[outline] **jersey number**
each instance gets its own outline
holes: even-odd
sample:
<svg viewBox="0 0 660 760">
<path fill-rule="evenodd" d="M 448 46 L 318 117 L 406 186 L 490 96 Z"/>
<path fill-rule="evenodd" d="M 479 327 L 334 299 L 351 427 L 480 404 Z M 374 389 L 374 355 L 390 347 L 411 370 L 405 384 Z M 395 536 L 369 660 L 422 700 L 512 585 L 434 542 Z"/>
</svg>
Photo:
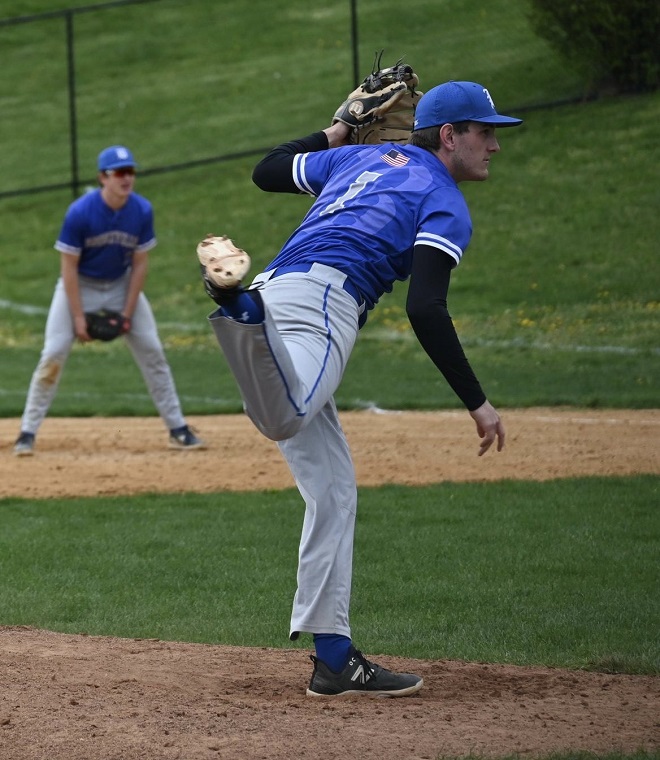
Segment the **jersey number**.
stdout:
<svg viewBox="0 0 660 760">
<path fill-rule="evenodd" d="M 382 175 L 374 172 L 366 171 L 357 177 L 357 179 L 351 184 L 346 192 L 320 212 L 319 216 L 330 214 L 338 210 L 343 208 L 346 202 L 354 198 L 366 187 L 369 182 L 373 182 Z"/>
</svg>

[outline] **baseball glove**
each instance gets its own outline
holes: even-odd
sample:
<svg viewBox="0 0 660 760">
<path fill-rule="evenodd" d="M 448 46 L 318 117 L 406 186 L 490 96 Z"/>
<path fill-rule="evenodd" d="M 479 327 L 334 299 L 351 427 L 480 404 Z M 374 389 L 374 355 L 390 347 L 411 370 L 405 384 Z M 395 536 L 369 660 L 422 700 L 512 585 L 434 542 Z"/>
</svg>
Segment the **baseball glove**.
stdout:
<svg viewBox="0 0 660 760">
<path fill-rule="evenodd" d="M 104 341 L 111 341 L 118 337 L 130 329 L 130 320 L 119 312 L 106 309 L 102 309 L 97 311 L 85 313 L 88 334 L 92 339 Z"/>
<path fill-rule="evenodd" d="M 422 93 L 416 89 L 419 79 L 412 67 L 399 60 L 393 67 L 381 68 L 382 50 L 376 57 L 371 74 L 347 97 L 334 114 L 332 123 L 340 121 L 352 127 L 352 142 L 360 144 L 373 144 L 407 141 L 413 126 L 415 108 Z"/>
</svg>

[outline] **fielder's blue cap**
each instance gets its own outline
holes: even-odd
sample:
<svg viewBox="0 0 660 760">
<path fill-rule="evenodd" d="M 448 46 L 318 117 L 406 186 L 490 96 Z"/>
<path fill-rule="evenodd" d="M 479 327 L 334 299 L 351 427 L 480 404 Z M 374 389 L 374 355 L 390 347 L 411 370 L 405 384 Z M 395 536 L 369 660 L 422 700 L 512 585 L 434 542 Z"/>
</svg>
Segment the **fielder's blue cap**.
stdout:
<svg viewBox="0 0 660 760">
<path fill-rule="evenodd" d="M 135 167 L 136 163 L 130 149 L 120 145 L 115 145 L 105 149 L 99 154 L 97 163 L 98 171 L 107 171 L 124 167 Z"/>
<path fill-rule="evenodd" d="M 445 124 L 466 121 L 473 121 L 491 124 L 501 127 L 511 127 L 520 125 L 523 120 L 498 114 L 493 101 L 487 89 L 480 84 L 464 81 L 451 81 L 432 88 L 422 96 L 416 108 L 413 131 Z"/>
</svg>

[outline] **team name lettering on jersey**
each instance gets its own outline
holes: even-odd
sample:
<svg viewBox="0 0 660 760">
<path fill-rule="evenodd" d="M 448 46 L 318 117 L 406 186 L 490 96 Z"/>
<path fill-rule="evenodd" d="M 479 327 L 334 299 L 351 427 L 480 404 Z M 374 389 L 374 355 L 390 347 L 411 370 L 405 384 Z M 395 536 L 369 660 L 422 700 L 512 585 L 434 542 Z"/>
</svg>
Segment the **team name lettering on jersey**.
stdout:
<svg viewBox="0 0 660 760">
<path fill-rule="evenodd" d="M 120 245 L 124 247 L 134 249 L 138 243 L 138 237 L 121 231 L 109 231 L 96 236 L 87 238 L 86 237 L 84 242 L 85 248 L 90 248 L 101 247 L 107 245 Z"/>
</svg>

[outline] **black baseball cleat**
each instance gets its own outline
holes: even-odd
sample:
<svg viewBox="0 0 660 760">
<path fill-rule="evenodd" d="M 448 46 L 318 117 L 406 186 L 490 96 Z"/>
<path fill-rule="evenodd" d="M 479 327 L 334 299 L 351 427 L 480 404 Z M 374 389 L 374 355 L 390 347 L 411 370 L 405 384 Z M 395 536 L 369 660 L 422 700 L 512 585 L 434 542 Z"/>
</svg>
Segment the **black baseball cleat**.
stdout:
<svg viewBox="0 0 660 760">
<path fill-rule="evenodd" d="M 251 263 L 250 257 L 243 249 L 237 248 L 227 236 L 215 236 L 209 233 L 198 245 L 196 249 L 206 293 L 220 306 L 227 304 L 243 291 L 241 283 L 247 274 Z"/>
<path fill-rule="evenodd" d="M 182 427 L 170 430 L 169 448 L 179 450 L 201 450 L 206 449 L 206 445 L 191 429 L 187 424 Z"/>
<path fill-rule="evenodd" d="M 416 693 L 423 685 L 423 679 L 417 675 L 395 673 L 367 660 L 359 651 L 352 647 L 347 665 L 340 673 L 335 673 L 316 657 L 310 656 L 314 664 L 314 668 L 309 687 L 306 692 L 308 696 L 333 697 L 354 694 L 382 697 L 402 697 Z"/>
<path fill-rule="evenodd" d="M 32 433 L 21 431 L 21 432 L 15 443 L 13 451 L 15 456 L 24 457 L 33 455 L 35 443 L 35 435 Z"/>
</svg>

